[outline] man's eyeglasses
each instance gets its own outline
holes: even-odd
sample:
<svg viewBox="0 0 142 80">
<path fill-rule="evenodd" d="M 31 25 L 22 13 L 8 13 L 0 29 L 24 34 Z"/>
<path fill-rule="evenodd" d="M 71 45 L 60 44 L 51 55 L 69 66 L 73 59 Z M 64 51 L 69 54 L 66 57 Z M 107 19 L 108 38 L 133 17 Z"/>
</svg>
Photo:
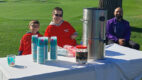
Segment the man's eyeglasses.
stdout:
<svg viewBox="0 0 142 80">
<path fill-rule="evenodd" d="M 60 14 L 53 14 L 58 17 L 62 17 L 64 15 Z"/>
</svg>

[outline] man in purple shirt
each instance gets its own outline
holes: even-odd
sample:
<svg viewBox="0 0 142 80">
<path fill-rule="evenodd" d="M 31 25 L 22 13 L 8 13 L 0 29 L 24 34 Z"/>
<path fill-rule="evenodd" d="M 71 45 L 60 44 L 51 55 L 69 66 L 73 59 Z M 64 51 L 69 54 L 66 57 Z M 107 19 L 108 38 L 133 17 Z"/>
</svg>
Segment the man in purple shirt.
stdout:
<svg viewBox="0 0 142 80">
<path fill-rule="evenodd" d="M 136 43 L 130 40 L 131 31 L 130 29 L 129 22 L 123 19 L 123 12 L 122 8 L 119 7 L 115 9 L 114 14 L 115 17 L 107 21 L 106 30 L 106 35 L 107 39 L 108 43 L 107 41 L 108 44 L 115 43 L 119 44 L 120 45 L 136 49 L 140 50 L 138 49 L 140 48 L 139 44 Z"/>
</svg>

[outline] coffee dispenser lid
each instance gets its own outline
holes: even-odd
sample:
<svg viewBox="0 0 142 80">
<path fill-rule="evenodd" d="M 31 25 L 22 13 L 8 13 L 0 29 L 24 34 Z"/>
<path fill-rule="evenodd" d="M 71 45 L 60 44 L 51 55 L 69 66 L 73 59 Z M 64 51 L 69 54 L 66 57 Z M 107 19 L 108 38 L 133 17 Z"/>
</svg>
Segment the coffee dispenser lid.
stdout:
<svg viewBox="0 0 142 80">
<path fill-rule="evenodd" d="M 92 10 L 107 10 L 103 8 L 92 7 L 90 8 L 85 8 L 83 9 Z"/>
</svg>

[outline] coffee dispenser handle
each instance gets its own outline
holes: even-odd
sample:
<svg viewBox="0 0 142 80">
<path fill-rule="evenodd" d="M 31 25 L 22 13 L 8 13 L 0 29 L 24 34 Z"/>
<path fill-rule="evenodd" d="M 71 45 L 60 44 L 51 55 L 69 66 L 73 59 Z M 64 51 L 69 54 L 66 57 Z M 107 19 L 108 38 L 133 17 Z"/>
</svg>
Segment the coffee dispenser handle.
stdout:
<svg viewBox="0 0 142 80">
<path fill-rule="evenodd" d="M 87 20 L 81 19 L 79 20 L 83 22 L 84 21 L 89 21 Z"/>
</svg>

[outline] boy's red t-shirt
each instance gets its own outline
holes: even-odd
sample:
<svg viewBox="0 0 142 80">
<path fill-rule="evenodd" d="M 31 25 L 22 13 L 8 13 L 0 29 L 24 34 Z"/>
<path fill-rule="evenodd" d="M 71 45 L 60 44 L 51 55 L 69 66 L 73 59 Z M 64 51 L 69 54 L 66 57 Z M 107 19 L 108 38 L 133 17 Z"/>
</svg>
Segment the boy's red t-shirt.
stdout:
<svg viewBox="0 0 142 80">
<path fill-rule="evenodd" d="M 20 42 L 20 44 L 19 51 L 23 53 L 20 55 L 24 55 L 31 54 L 31 38 L 33 34 L 31 33 L 26 33 L 22 38 Z M 38 37 L 41 37 L 42 35 L 38 33 L 37 32 Z"/>
<path fill-rule="evenodd" d="M 49 25 L 45 31 L 45 36 L 51 37 L 52 36 L 57 36 L 57 42 L 58 46 L 63 47 L 65 45 L 69 45 L 76 46 L 76 40 L 75 39 L 71 39 L 71 35 L 75 33 L 76 31 L 75 30 L 68 22 L 64 21 L 61 25 L 58 26 L 54 25 Z"/>
</svg>

